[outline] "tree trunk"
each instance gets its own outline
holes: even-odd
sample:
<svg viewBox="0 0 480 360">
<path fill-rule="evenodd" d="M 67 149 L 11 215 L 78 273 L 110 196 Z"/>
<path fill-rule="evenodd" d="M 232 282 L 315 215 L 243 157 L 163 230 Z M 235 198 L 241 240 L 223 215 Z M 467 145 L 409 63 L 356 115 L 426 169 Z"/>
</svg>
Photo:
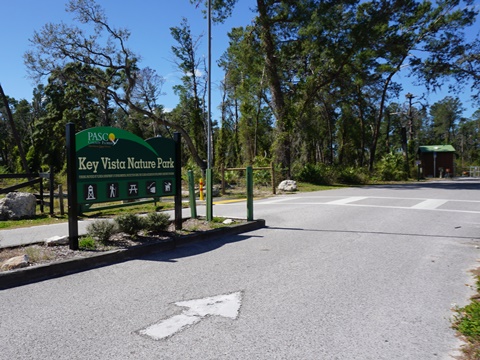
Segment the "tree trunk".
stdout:
<svg viewBox="0 0 480 360">
<path fill-rule="evenodd" d="M 21 160 L 22 165 L 26 174 L 30 175 L 31 173 L 27 163 L 21 140 L 15 125 L 12 113 L 8 103 L 7 97 L 6 96 L 0 83 L 0 95 L 2 99 L 6 112 L 7 116 L 12 132 L 13 136 L 18 148 Z"/>
<path fill-rule="evenodd" d="M 259 16 L 258 18 L 260 27 L 260 36 L 265 54 L 265 67 L 266 75 L 272 98 L 272 108 L 276 119 L 278 135 L 280 139 L 276 149 L 277 155 L 283 167 L 287 169 L 287 177 L 291 178 L 290 167 L 291 147 L 291 142 L 287 120 L 287 115 L 284 94 L 281 85 L 281 77 L 278 68 L 274 41 L 269 16 L 268 18 L 267 6 L 264 0 L 257 0 L 257 4 Z"/>
</svg>

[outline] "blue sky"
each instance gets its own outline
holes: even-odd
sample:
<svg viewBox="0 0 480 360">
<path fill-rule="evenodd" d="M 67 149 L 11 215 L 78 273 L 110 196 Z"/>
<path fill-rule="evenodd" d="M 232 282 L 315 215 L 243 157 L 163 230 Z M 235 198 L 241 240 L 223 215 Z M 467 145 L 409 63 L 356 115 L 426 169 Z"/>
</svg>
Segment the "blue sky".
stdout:
<svg viewBox="0 0 480 360">
<path fill-rule="evenodd" d="M 141 67 L 150 67 L 166 79 L 163 89 L 164 95 L 158 101 L 167 108 L 173 108 L 178 104 L 178 100 L 171 87 L 178 83 L 181 75 L 175 68 L 171 46 L 175 44 L 170 33 L 170 27 L 179 26 L 183 17 L 187 17 L 194 36 L 204 35 L 198 51 L 199 55 L 207 56 L 207 21 L 201 12 L 202 4 L 197 8 L 187 0 L 141 0 L 137 1 L 113 0 L 96 0 L 105 10 L 110 24 L 115 27 L 127 27 L 132 33 L 128 44 L 129 48 L 142 58 Z M 23 62 L 23 55 L 29 48 L 29 38 L 46 23 L 71 23 L 72 15 L 64 11 L 67 0 L 16 0 L 14 1 L 2 1 L 0 28 L 2 39 L 0 62 L 0 81 L 6 94 L 17 99 L 31 100 L 34 84 L 27 77 L 27 72 Z M 239 0 L 231 18 L 221 25 L 212 25 L 212 105 L 214 109 L 220 104 L 220 92 L 218 86 L 223 77 L 222 71 L 216 66 L 216 62 L 228 46 L 227 34 L 232 27 L 247 26 L 255 15 L 251 10 L 255 7 L 256 0 Z M 406 102 L 405 94 L 409 92 L 419 97 L 424 91 L 423 87 L 412 86 L 412 80 L 407 77 L 409 71 L 405 69 L 395 80 L 403 83 L 404 91 L 396 101 L 400 103 Z M 479 107 L 473 106 L 468 95 L 460 97 L 466 110 L 464 115 L 468 117 Z M 449 95 L 448 88 L 438 93 L 427 96 L 425 101 L 431 104 Z M 478 26 L 473 31 L 478 34 Z"/>
<path fill-rule="evenodd" d="M 171 27 L 180 26 L 183 17 L 188 19 L 194 37 L 203 35 L 198 52 L 200 56 L 208 56 L 207 33 L 207 21 L 202 15 L 203 3 L 197 8 L 187 0 L 141 0 L 137 1 L 113 0 L 96 0 L 105 9 L 110 25 L 117 27 L 124 27 L 132 31 L 128 46 L 133 52 L 142 58 L 140 66 L 155 69 L 157 73 L 166 79 L 163 89 L 164 95 L 158 101 L 167 108 L 174 108 L 179 102 L 171 87 L 178 83 L 181 76 L 173 63 L 173 55 L 170 46 L 175 45 L 170 32 Z M 2 1 L 0 27 L 0 34 L 2 34 L 0 62 L 0 81 L 6 94 L 18 100 L 23 99 L 31 100 L 34 87 L 32 80 L 27 78 L 27 72 L 23 60 L 23 55 L 30 47 L 29 39 L 33 37 L 33 33 L 47 23 L 72 23 L 72 14 L 65 12 L 66 0 L 17 0 L 13 1 Z M 217 88 L 224 75 L 215 64 L 228 46 L 227 34 L 232 27 L 247 26 L 255 15 L 249 10 L 254 7 L 254 0 L 241 0 L 241 4 L 236 7 L 232 17 L 223 24 L 212 26 L 212 107 L 216 107 L 220 100 L 215 101 L 214 97 L 219 99 L 220 93 Z"/>
</svg>

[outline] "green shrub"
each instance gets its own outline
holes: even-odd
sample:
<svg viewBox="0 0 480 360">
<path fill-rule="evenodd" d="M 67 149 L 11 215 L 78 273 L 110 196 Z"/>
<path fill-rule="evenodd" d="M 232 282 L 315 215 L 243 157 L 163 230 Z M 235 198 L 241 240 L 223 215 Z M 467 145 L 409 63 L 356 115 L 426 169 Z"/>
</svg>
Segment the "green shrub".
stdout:
<svg viewBox="0 0 480 360">
<path fill-rule="evenodd" d="M 188 183 L 188 170 L 192 170 L 194 174 L 194 180 L 197 185 L 199 181 L 199 179 L 203 177 L 201 169 L 198 166 L 194 161 L 190 159 L 183 167 L 182 165 L 182 180 L 184 183 Z"/>
<path fill-rule="evenodd" d="M 94 238 L 90 236 L 86 236 L 88 237 L 81 238 L 79 241 L 79 249 L 84 250 L 95 250 L 96 248 L 96 242 Z"/>
<path fill-rule="evenodd" d="M 257 170 L 253 172 L 253 180 L 255 185 L 266 186 L 270 185 L 271 183 L 271 170 L 269 169 L 266 169 L 262 170 Z M 254 168 L 270 168 L 271 166 L 271 162 L 272 161 L 267 158 L 258 156 L 254 158 L 253 165 Z"/>
<path fill-rule="evenodd" d="M 300 169 L 299 173 L 294 176 L 300 181 L 318 185 L 330 185 L 336 182 L 336 178 L 337 176 L 335 170 L 331 167 L 321 164 L 306 164 Z"/>
<path fill-rule="evenodd" d="M 101 243 L 105 243 L 109 241 L 111 236 L 115 231 L 115 225 L 113 222 L 106 220 L 98 220 L 93 222 L 87 226 L 87 233 L 90 237 L 98 239 Z"/>
<path fill-rule="evenodd" d="M 224 176 L 224 177 L 226 184 L 233 185 L 235 185 L 239 183 L 239 174 L 241 174 L 237 171 L 225 171 Z"/>
<path fill-rule="evenodd" d="M 403 155 L 399 154 L 389 153 L 384 156 L 378 163 L 376 169 L 377 174 L 381 180 L 386 181 L 399 181 L 406 180 L 408 177 L 405 171 L 405 161 Z"/>
<path fill-rule="evenodd" d="M 338 177 L 338 181 L 343 184 L 351 185 L 364 184 L 368 182 L 369 175 L 368 177 L 368 175 L 363 168 L 346 167 L 346 168 L 341 169 L 339 174 Z"/>
<path fill-rule="evenodd" d="M 145 227 L 148 231 L 155 232 L 159 232 L 167 230 L 170 224 L 170 218 L 168 214 L 162 213 L 153 212 L 148 214 L 144 221 L 145 223 Z"/>
<path fill-rule="evenodd" d="M 144 219 L 135 214 L 125 214 L 118 216 L 115 220 L 116 224 L 117 223 L 119 230 L 128 234 L 132 236 L 136 236 L 139 231 L 145 227 L 145 223 Z"/>
</svg>

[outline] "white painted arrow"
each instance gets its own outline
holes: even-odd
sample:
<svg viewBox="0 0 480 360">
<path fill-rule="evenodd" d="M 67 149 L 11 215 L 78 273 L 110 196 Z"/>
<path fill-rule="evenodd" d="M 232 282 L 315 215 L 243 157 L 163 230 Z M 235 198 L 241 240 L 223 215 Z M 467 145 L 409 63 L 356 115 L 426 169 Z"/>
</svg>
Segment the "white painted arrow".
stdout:
<svg viewBox="0 0 480 360">
<path fill-rule="evenodd" d="M 160 340 L 171 336 L 189 326 L 193 325 L 209 315 L 221 316 L 233 319 L 238 317 L 242 296 L 241 292 L 221 295 L 199 299 L 186 301 L 176 302 L 175 305 L 187 308 L 181 314 L 173 316 L 139 331 L 139 334 L 148 336 L 156 340 Z"/>
</svg>

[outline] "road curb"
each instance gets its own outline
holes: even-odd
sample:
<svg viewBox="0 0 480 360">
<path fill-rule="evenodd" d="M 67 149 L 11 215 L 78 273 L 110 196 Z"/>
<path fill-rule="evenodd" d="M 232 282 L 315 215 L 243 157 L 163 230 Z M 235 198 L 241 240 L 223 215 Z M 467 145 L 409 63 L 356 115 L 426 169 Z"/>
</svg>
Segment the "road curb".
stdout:
<svg viewBox="0 0 480 360">
<path fill-rule="evenodd" d="M 177 237 L 170 241 L 135 246 L 127 249 L 112 250 L 101 254 L 88 257 L 68 260 L 56 263 L 41 265 L 4 272 L 0 273 L 0 290 L 6 289 L 64 276 L 110 265 L 152 254 L 158 252 L 174 250 L 177 247 L 186 246 L 192 243 L 217 239 L 221 237 L 234 235 L 259 229 L 266 226 L 266 222 L 262 218 L 244 223 L 184 236 Z"/>
</svg>

